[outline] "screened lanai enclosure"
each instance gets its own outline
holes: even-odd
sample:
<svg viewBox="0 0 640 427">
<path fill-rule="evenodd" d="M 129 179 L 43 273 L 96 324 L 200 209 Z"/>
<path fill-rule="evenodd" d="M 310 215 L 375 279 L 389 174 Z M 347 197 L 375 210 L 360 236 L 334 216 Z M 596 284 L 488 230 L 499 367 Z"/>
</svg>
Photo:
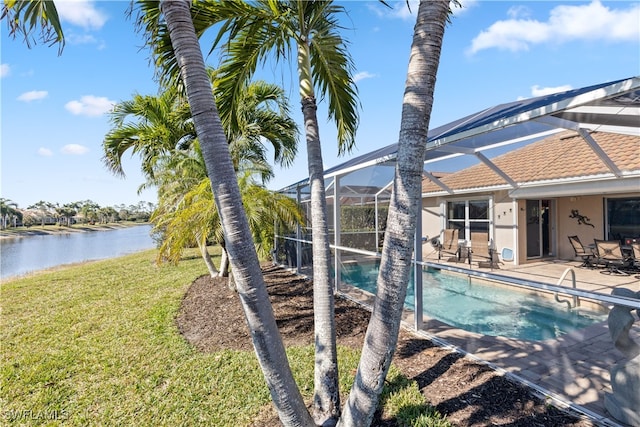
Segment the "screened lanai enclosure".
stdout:
<svg viewBox="0 0 640 427">
<path fill-rule="evenodd" d="M 633 77 L 550 95 L 501 104 L 462 118 L 429 131 L 424 162 L 424 178 L 439 187 L 444 194 L 456 196 L 456 191 L 449 188 L 439 178 L 438 172 L 441 162 L 463 156 L 471 156 L 489 167 L 506 182 L 512 191 L 526 191 L 525 186 L 515 181 L 483 154 L 498 147 L 518 146 L 569 130 L 583 138 L 603 162 L 609 166 L 611 177 L 627 186 L 637 186 L 640 182 L 639 176 L 621 171 L 590 135 L 593 131 L 640 136 L 640 77 Z M 336 289 L 358 282 L 374 283 L 377 276 L 377 262 L 381 253 L 395 167 L 397 144 L 392 144 L 375 151 L 351 159 L 325 171 L 325 184 L 333 270 Z M 306 213 L 307 221 L 292 230 L 277 230 L 274 248 L 274 262 L 306 275 L 312 276 L 310 193 L 308 180 L 303 180 L 284 188 L 281 192 L 298 201 Z M 421 324 L 422 286 L 425 269 L 442 268 L 432 261 L 422 260 L 423 247 L 438 244 L 447 225 L 444 218 L 435 218 L 437 232 L 429 234 L 423 232 L 423 226 L 428 225 L 422 212 L 418 221 L 413 262 L 415 266 L 409 293 L 416 300 L 408 303 L 416 308 L 415 324 L 419 328 Z M 486 227 L 494 230 L 494 212 L 487 214 Z M 450 268 L 456 269 L 465 267 L 461 264 Z M 501 253 L 495 257 L 502 260 Z"/>
<path fill-rule="evenodd" d="M 351 254 L 355 257 L 360 256 L 376 256 L 381 252 L 394 170 L 394 164 L 388 163 L 355 170 L 350 173 L 325 178 L 325 185 L 328 214 L 328 223 L 333 257 L 337 253 Z M 295 230 L 277 236 L 275 243 L 277 262 L 297 269 L 304 274 L 311 274 L 311 258 L 310 189 L 308 183 L 302 183 L 289 187 L 282 192 L 297 200 L 305 211 L 307 223 L 301 225 Z"/>
<path fill-rule="evenodd" d="M 608 306 L 640 311 L 640 296 L 637 285 L 640 269 L 627 277 L 604 276 L 607 271 L 585 271 L 592 275 L 577 288 L 575 269 L 554 270 L 562 259 L 573 261 L 565 234 L 582 234 L 584 240 L 617 238 L 613 230 L 624 229 L 626 245 L 640 238 L 640 76 L 578 89 L 494 106 L 429 131 L 424 162 L 421 211 L 418 215 L 412 273 L 407 290 L 404 320 L 436 342 L 476 354 L 484 347 L 490 354 L 489 362 L 518 375 L 517 362 L 527 375 L 518 379 L 548 395 L 550 389 L 555 398 L 594 419 L 607 419 L 599 394 L 611 388 L 608 370 L 616 355 L 607 328 Z M 351 159 L 324 172 L 333 275 L 337 292 L 371 304 L 375 292 L 395 169 L 397 143 Z M 280 191 L 299 202 L 308 220 L 294 229 L 276 229 L 273 262 L 311 277 L 313 270 L 309 181 L 304 179 Z M 558 178 L 550 168 L 535 168 L 535 180 L 521 179 L 508 164 L 525 148 L 550 141 L 563 151 L 557 170 L 571 169 L 573 175 Z M 467 182 L 461 184 L 442 173 L 442 163 L 467 157 L 494 175 L 489 184 L 482 184 L 479 176 L 464 170 Z M 552 261 L 541 267 L 559 275 L 556 285 L 521 276 L 501 274 L 499 265 L 515 267 L 545 260 Z M 482 244 L 489 254 L 488 263 L 471 262 L 477 253 L 473 236 L 484 235 Z M 450 253 L 441 250 L 449 230 L 454 236 Z M 568 375 L 559 380 L 553 370 L 560 362 Z M 532 362 L 519 358 L 524 354 L 542 356 Z M 538 148 L 538 159 L 551 156 Z M 628 285 L 620 294 L 616 284 Z M 583 286 L 591 280 L 600 287 Z M 612 205 L 625 207 L 613 212 Z M 626 328 L 638 337 L 638 330 Z M 453 331 L 463 331 L 462 339 Z M 548 223 L 546 236 L 542 224 Z M 541 372 L 532 378 L 532 370 Z M 582 160 L 587 153 L 591 161 Z"/>
</svg>

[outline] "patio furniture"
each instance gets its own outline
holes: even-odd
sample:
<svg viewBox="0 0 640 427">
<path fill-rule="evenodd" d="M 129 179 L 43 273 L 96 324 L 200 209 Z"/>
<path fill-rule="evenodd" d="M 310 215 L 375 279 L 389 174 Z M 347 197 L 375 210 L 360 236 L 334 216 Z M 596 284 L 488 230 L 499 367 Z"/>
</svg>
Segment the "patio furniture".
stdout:
<svg viewBox="0 0 640 427">
<path fill-rule="evenodd" d="M 471 232 L 471 240 L 470 245 L 468 248 L 468 256 L 469 264 L 471 267 L 472 260 L 472 256 L 476 256 L 487 259 L 487 261 L 479 261 L 478 264 L 479 267 L 499 268 L 497 260 L 494 251 L 490 246 L 489 238 L 489 234 L 484 232 Z"/>
<path fill-rule="evenodd" d="M 591 268 L 595 267 L 591 260 L 597 258 L 590 248 L 584 246 L 577 235 L 572 236 L 567 236 L 574 250 L 576 257 L 582 258 L 582 263 L 579 267 Z"/>
<path fill-rule="evenodd" d="M 605 266 L 605 270 L 601 273 L 615 274 L 628 275 L 629 273 L 623 270 L 631 266 L 632 263 L 630 259 L 624 256 L 622 252 L 620 242 L 617 240 L 610 241 L 594 239 L 596 247 L 597 263 Z"/>
<path fill-rule="evenodd" d="M 454 255 L 447 260 L 449 261 L 453 260 L 457 262 L 460 258 L 460 249 L 458 240 L 459 238 L 459 229 L 445 229 L 444 231 L 443 242 L 438 245 L 438 259 L 440 260 L 442 257 L 442 253 Z"/>
<path fill-rule="evenodd" d="M 630 244 L 632 252 L 631 255 L 631 260 L 633 268 L 637 270 L 640 270 L 640 242 L 636 243 L 632 243 Z"/>
</svg>

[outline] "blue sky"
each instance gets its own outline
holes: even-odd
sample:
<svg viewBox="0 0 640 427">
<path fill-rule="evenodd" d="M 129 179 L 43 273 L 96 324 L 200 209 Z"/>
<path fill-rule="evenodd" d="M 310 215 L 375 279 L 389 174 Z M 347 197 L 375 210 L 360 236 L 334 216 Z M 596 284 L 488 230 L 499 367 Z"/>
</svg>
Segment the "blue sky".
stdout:
<svg viewBox="0 0 640 427">
<path fill-rule="evenodd" d="M 41 200 L 62 203 L 90 199 L 104 206 L 136 204 L 139 200 L 156 201 L 155 191 L 149 190 L 137 195 L 138 186 L 144 182 L 138 158 L 125 156 L 125 179 L 114 176 L 103 166 L 101 143 L 110 126 L 108 112 L 114 103 L 130 99 L 134 93 L 155 94 L 157 90 L 147 50 L 142 49 L 142 37 L 135 32 L 132 20 L 125 17 L 129 1 L 76 1 L 57 3 L 67 41 L 63 54 L 58 56 L 57 48 L 38 45 L 29 49 L 22 39 L 9 39 L 5 21 L 1 25 L 1 197 L 15 201 L 21 209 Z M 457 11 L 446 31 L 430 126 L 435 127 L 491 106 L 519 99 L 640 75 L 640 2 L 608 1 L 465 1 L 463 9 Z M 325 169 L 394 142 L 398 136 L 402 100 L 415 15 L 410 14 L 404 1 L 389 3 L 395 7 L 391 11 L 375 1 L 351 1 L 342 3 L 350 13 L 342 20 L 348 28 L 343 33 L 355 62 L 361 107 L 356 149 L 348 156 L 338 157 L 334 128 L 327 120 L 326 110 L 321 105 L 318 111 Z M 297 161 L 288 169 L 275 168 L 276 176 L 267 186 L 277 190 L 307 176 L 306 150 L 302 138 Z M 298 93 L 289 69 L 271 67 L 259 73 L 261 78 L 283 85 L 289 94 L 294 117 L 301 123 Z M 216 66 L 213 56 L 207 63 Z"/>
</svg>

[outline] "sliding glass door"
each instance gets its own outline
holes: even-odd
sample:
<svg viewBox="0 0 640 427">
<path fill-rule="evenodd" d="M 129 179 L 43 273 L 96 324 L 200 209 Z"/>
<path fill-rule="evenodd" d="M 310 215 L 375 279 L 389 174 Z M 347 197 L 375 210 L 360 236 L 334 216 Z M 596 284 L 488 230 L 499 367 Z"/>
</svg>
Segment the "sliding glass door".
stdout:
<svg viewBox="0 0 640 427">
<path fill-rule="evenodd" d="M 540 258 L 553 255 L 553 232 L 554 228 L 552 222 L 552 201 L 548 200 L 526 200 L 526 255 L 528 259 L 535 258 Z"/>
</svg>

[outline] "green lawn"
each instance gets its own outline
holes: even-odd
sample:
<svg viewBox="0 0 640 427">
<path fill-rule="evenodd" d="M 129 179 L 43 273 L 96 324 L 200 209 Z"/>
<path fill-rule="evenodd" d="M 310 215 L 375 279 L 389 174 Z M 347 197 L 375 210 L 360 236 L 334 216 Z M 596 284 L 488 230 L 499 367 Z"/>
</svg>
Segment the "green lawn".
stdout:
<svg viewBox="0 0 640 427">
<path fill-rule="evenodd" d="M 61 419 L 68 425 L 129 425 L 180 426 L 197 425 L 233 426 L 247 425 L 271 400 L 253 353 L 230 351 L 207 354 L 199 353 L 179 335 L 174 321 L 182 298 L 191 281 L 207 272 L 199 256 L 192 252 L 177 266 L 158 267 L 154 264 L 155 249 L 119 258 L 93 262 L 4 282 L 0 294 L 0 338 L 1 346 L 0 387 L 2 422 L 17 425 L 57 425 Z M 393 371 L 388 379 L 396 386 L 386 402 L 389 413 L 409 416 L 408 425 L 434 425 L 422 418 L 427 410 L 415 385 Z M 296 378 L 306 398 L 310 398 L 313 390 L 313 348 L 289 348 L 289 355 Z M 349 375 L 357 365 L 358 352 L 340 348 L 341 385 L 346 393 L 353 379 Z"/>
</svg>

